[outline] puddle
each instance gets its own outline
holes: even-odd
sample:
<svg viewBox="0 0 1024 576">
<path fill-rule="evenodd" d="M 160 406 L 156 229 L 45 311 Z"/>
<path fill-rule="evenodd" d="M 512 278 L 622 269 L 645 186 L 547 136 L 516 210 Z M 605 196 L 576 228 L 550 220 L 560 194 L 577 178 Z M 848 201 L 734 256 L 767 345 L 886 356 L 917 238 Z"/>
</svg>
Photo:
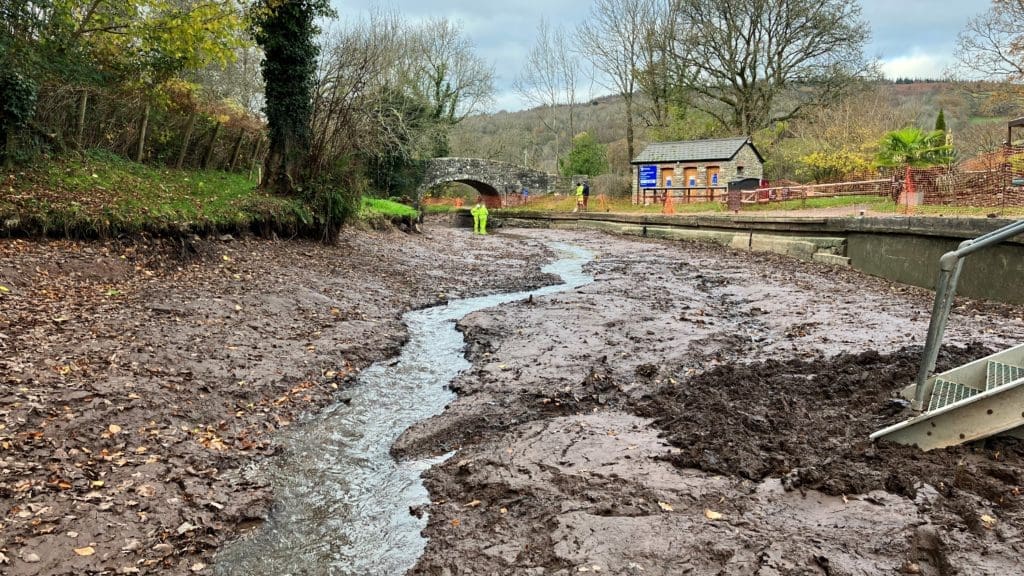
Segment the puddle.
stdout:
<svg viewBox="0 0 1024 576">
<path fill-rule="evenodd" d="M 346 392 L 347 402 L 336 404 L 288 432 L 280 440 L 285 450 L 260 473 L 274 486 L 277 499 L 267 523 L 243 539 L 225 548 L 217 557 L 216 575 L 401 575 L 414 565 L 427 543 L 420 535 L 428 520 L 412 516 L 409 508 L 429 501 L 419 475 L 442 459 L 395 463 L 388 450 L 406 427 L 440 413 L 455 397 L 447 386 L 459 372 L 471 367 L 464 357 L 464 339 L 455 327 L 455 321 L 472 312 L 528 297 L 556 293 L 585 285 L 594 279 L 583 272 L 583 266 L 593 258 L 588 251 L 567 244 L 551 243 L 561 258 L 542 270 L 562 277 L 564 283 L 529 291 L 458 300 L 442 306 L 411 312 L 404 316 L 410 338 L 398 357 L 374 365 L 362 372 L 356 385 Z"/>
</svg>

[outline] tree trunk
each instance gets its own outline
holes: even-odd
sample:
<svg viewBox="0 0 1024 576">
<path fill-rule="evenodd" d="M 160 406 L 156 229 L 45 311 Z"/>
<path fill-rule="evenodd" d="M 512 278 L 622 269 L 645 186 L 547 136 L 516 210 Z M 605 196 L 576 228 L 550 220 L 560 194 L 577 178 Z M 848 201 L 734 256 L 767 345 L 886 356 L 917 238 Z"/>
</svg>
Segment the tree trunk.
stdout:
<svg viewBox="0 0 1024 576">
<path fill-rule="evenodd" d="M 228 167 L 228 171 L 233 172 L 236 166 L 244 140 L 245 134 L 245 130 L 240 128 L 239 134 L 232 153 Z"/>
<path fill-rule="evenodd" d="M 141 127 L 139 132 L 138 145 L 135 158 L 136 162 L 140 163 L 144 160 L 145 145 L 149 119 L 151 108 L 149 103 L 147 103 L 144 109 Z"/>
<path fill-rule="evenodd" d="M 3 160 L 3 168 L 9 170 L 13 168 L 14 131 L 9 127 L 5 128 L 0 125 L 0 145 L 2 145 L 2 149 L 0 149 L 0 156 Z"/>
<path fill-rule="evenodd" d="M 221 127 L 221 123 L 217 122 L 214 127 L 202 164 L 202 169 L 207 169 L 212 158 L 217 138 Z"/>
<path fill-rule="evenodd" d="M 294 190 L 297 176 L 298 162 L 293 152 L 294 144 L 292 135 L 284 135 L 278 143 L 271 142 L 265 163 L 265 182 L 268 189 L 279 195 L 290 195 Z"/>
<path fill-rule="evenodd" d="M 198 113 L 194 110 L 190 115 L 186 125 L 185 133 L 182 144 L 175 166 L 178 170 L 182 168 L 187 152 L 189 148 L 191 139 Z"/>
<path fill-rule="evenodd" d="M 89 95 L 87 90 L 83 90 L 79 101 L 75 140 L 75 146 L 79 149 L 84 148 L 84 135 L 86 115 Z"/>
<path fill-rule="evenodd" d="M 626 104 L 626 128 L 627 150 L 628 162 L 632 162 L 634 158 L 634 130 L 633 107 L 633 100 L 632 96 L 627 96 L 625 104 Z"/>
</svg>

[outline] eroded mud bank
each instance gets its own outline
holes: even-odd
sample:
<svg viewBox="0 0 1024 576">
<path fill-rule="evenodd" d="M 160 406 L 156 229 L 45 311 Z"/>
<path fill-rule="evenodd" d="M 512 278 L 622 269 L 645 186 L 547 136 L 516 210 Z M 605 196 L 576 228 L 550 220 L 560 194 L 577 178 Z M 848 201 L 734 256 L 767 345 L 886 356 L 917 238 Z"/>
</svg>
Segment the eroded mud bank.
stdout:
<svg viewBox="0 0 1024 576">
<path fill-rule="evenodd" d="M 867 433 L 904 415 L 892 392 L 912 381 L 930 307 L 931 294 L 842 270 L 763 254 L 751 255 L 701 245 L 635 241 L 599 235 L 572 235 L 573 241 L 597 253 L 594 283 L 575 291 L 468 316 L 462 323 L 474 367 L 453 384 L 460 397 L 444 414 L 411 429 L 394 448 L 397 454 L 426 454 L 458 449 L 456 456 L 426 474 L 432 498 L 428 548 L 413 574 L 733 574 L 1001 574 L 1021 572 L 1021 489 L 1024 449 L 1014 441 L 997 441 L 922 455 L 910 448 L 870 445 Z M 957 307 L 943 363 L 950 366 L 1024 339 L 1024 309 L 964 302 Z M 534 238 L 566 238 L 564 233 L 532 232 Z"/>
</svg>

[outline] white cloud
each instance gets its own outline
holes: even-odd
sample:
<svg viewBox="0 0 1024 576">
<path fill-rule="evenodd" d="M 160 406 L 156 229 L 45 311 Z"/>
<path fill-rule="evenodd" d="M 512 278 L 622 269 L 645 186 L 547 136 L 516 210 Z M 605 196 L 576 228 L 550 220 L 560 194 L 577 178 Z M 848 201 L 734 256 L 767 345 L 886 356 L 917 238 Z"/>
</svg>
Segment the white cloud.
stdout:
<svg viewBox="0 0 1024 576">
<path fill-rule="evenodd" d="M 915 50 L 909 54 L 883 59 L 881 63 L 882 70 L 886 77 L 891 79 L 902 78 L 925 78 L 934 79 L 943 77 L 944 73 L 950 62 L 950 56 L 946 54 L 940 55 L 927 53 L 919 50 Z"/>
</svg>

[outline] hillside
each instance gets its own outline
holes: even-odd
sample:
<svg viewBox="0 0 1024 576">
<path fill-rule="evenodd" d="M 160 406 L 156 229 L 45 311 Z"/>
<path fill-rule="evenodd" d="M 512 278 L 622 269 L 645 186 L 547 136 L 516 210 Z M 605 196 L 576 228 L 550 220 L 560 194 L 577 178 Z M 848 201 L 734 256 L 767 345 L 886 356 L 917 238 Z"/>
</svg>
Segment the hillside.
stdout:
<svg viewBox="0 0 1024 576">
<path fill-rule="evenodd" d="M 870 85 L 865 91 L 834 107 L 854 116 L 843 126 L 825 125 L 835 121 L 824 111 L 811 118 L 793 122 L 778 136 L 755 135 L 755 141 L 768 157 L 806 152 L 807 147 L 830 137 L 851 140 L 864 133 L 857 125 L 861 123 L 874 125 L 874 132 L 896 129 L 911 124 L 931 130 L 939 110 L 943 110 L 960 159 L 965 159 L 990 150 L 1005 140 L 1005 120 L 1024 114 L 1024 108 L 1014 86 L 993 83 L 915 82 L 898 84 L 887 82 Z M 621 173 L 628 171 L 629 163 L 625 140 L 625 105 L 620 97 L 606 96 L 575 106 L 571 131 L 569 106 L 537 108 L 514 112 L 504 111 L 467 118 L 456 129 L 451 138 L 452 155 L 481 157 L 519 163 L 549 171 L 556 171 L 556 157 L 566 154 L 572 134 L 587 131 L 606 147 L 613 171 Z M 717 130 L 698 114 L 667 129 L 652 129 L 645 120 L 645 106 L 641 99 L 636 129 L 636 152 L 648 142 L 667 137 L 673 139 L 732 136 Z M 775 177 L 795 177 L 792 158 L 774 158 Z M 857 147 L 871 147 L 873 141 L 859 143 Z M 807 141 L 797 144 L 785 141 L 793 138 Z"/>
</svg>

